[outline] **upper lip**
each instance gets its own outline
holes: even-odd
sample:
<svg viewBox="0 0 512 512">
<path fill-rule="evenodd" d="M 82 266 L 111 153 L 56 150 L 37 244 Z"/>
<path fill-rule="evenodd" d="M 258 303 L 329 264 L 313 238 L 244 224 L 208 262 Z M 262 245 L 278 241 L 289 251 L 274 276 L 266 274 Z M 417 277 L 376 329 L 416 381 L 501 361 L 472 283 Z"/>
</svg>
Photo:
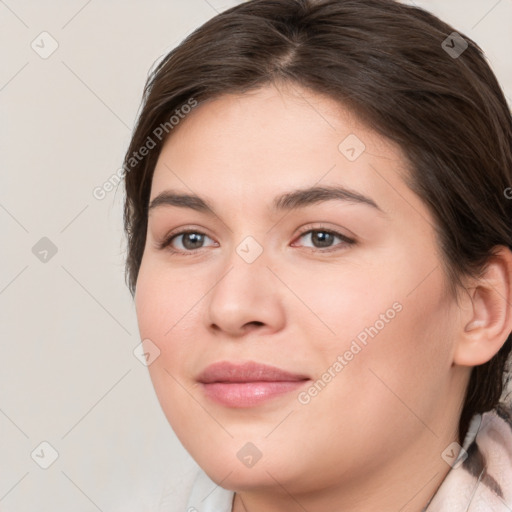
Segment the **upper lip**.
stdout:
<svg viewBox="0 0 512 512">
<path fill-rule="evenodd" d="M 269 382 L 309 380 L 309 377 L 303 374 L 292 373 L 274 366 L 257 363 L 253 361 L 242 363 L 233 363 L 226 361 L 221 361 L 213 364 L 204 369 L 199 375 L 197 379 L 200 383 L 229 382 L 234 383 L 257 382 L 265 381 Z"/>
</svg>

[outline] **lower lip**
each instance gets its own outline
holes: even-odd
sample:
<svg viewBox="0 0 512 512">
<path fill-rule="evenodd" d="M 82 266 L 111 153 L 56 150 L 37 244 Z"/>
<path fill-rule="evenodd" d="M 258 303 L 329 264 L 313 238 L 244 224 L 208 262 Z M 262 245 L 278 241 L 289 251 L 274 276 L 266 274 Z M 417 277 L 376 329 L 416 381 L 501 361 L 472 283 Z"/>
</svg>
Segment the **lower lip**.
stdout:
<svg viewBox="0 0 512 512">
<path fill-rule="evenodd" d="M 238 408 L 252 407 L 276 397 L 290 392 L 296 390 L 305 384 L 307 380 L 299 381 L 276 381 L 268 382 L 264 381 L 241 383 L 238 382 L 234 383 L 218 382 L 206 384 L 202 384 L 206 396 L 216 402 L 229 407 Z"/>
</svg>

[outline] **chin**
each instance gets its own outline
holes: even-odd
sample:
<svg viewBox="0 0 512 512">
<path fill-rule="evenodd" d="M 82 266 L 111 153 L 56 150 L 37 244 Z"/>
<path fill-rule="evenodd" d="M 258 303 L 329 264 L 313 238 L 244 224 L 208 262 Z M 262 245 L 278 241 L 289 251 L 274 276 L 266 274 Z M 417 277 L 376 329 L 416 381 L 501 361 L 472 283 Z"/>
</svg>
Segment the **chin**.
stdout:
<svg viewBox="0 0 512 512">
<path fill-rule="evenodd" d="M 231 464 L 217 463 L 212 461 L 208 464 L 200 465 L 201 467 L 213 482 L 225 489 L 233 491 L 239 491 L 262 490 L 276 487 L 276 480 L 282 483 L 289 479 L 282 474 L 282 470 L 270 465 L 264 466 L 261 461 L 251 468 L 244 467 L 240 464 Z"/>
</svg>

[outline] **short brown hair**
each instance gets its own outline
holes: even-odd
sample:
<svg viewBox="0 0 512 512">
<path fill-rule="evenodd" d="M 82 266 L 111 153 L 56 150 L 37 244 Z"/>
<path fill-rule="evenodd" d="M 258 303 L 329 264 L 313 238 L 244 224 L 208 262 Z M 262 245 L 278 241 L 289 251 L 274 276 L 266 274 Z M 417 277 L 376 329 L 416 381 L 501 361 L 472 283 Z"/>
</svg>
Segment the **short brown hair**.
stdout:
<svg viewBox="0 0 512 512">
<path fill-rule="evenodd" d="M 250 0 L 215 16 L 190 35 L 158 64 L 147 80 L 142 107 L 124 162 L 126 194 L 124 224 L 128 242 L 126 272 L 130 292 L 134 294 L 146 238 L 148 207 L 153 171 L 165 138 L 152 137 L 154 146 L 148 154 L 134 163 L 133 156 L 173 112 L 192 98 L 200 102 L 228 93 L 243 93 L 271 83 L 284 82 L 295 83 L 332 98 L 350 108 L 371 127 L 400 146 L 409 160 L 411 171 L 407 184 L 425 203 L 433 214 L 445 272 L 455 298 L 462 285 L 462 276 L 479 276 L 498 245 L 512 248 L 512 200 L 505 198 L 505 190 L 512 185 L 512 118 L 503 93 L 480 48 L 470 39 L 424 10 L 389 0 Z M 459 422 L 459 438 L 463 439 L 472 415 L 493 409 L 502 394 L 504 365 L 512 347 L 512 334 L 503 346 L 489 362 L 473 368 Z"/>
</svg>

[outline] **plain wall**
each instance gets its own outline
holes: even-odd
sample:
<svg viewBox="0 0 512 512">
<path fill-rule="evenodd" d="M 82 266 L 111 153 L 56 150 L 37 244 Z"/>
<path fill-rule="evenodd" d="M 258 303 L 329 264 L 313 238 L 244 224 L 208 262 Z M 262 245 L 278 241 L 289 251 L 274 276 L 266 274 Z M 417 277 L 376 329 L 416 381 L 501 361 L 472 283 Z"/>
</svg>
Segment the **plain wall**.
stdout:
<svg viewBox="0 0 512 512">
<path fill-rule="evenodd" d="M 221 10 L 237 3 L 211 0 L 99 1 L 38 1 L 6 0 L 0 3 L 1 64 L 0 69 L 0 301 L 1 337 L 0 368 L 0 511 L 20 512 L 40 510 L 86 512 L 93 510 L 133 512 L 156 510 L 164 483 L 178 483 L 184 467 L 195 466 L 174 435 L 159 406 L 145 366 L 132 353 L 140 341 L 132 299 L 124 282 L 125 243 L 122 230 L 122 186 L 98 200 L 93 192 L 115 176 L 127 148 L 148 70 L 165 54 L 193 30 Z M 512 0 L 417 1 L 412 3 L 427 8 L 476 41 L 484 49 L 512 105 Z M 51 462 L 52 449 L 40 442 L 48 442 L 59 456 L 46 470 L 39 465 Z M 56 44 L 58 48 L 48 58 L 41 57 Z"/>
</svg>

